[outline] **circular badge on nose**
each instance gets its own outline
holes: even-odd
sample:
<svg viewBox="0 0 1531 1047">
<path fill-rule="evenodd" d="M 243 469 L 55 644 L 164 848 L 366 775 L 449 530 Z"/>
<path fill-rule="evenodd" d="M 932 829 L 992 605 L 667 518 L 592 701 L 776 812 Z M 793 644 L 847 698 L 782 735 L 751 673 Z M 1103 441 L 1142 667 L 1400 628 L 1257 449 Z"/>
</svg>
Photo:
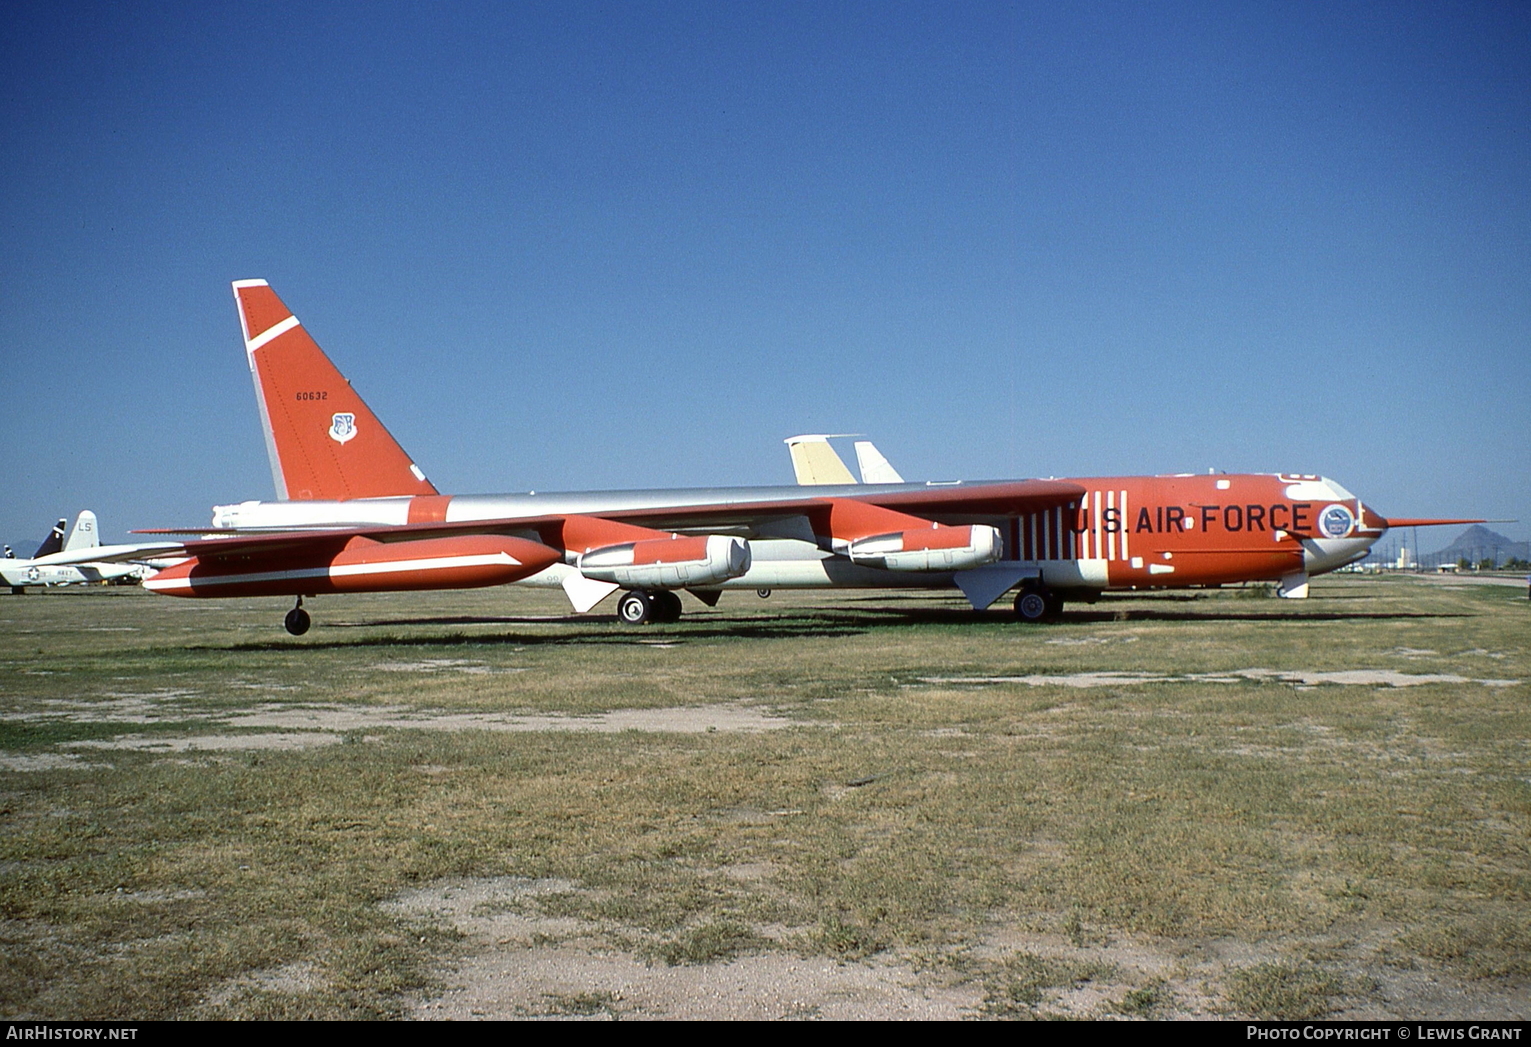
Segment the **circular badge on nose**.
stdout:
<svg viewBox="0 0 1531 1047">
<path fill-rule="evenodd" d="M 1340 504 L 1333 504 L 1324 509 L 1319 516 L 1318 520 L 1319 530 L 1324 536 L 1336 539 L 1346 537 L 1352 531 L 1355 521 L 1354 516 L 1348 508 Z"/>
</svg>

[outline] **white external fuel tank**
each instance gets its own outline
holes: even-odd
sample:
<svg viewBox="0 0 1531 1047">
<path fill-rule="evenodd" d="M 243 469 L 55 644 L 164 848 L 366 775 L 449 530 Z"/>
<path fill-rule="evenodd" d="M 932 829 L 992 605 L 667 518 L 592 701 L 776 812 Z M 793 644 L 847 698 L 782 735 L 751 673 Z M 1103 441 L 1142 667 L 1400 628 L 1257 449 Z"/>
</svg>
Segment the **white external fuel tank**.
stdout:
<svg viewBox="0 0 1531 1047">
<path fill-rule="evenodd" d="M 719 535 L 644 540 L 608 546 L 586 552 L 577 561 L 578 568 L 585 577 L 633 589 L 648 590 L 711 586 L 745 574 L 752 564 L 749 544 L 741 538 Z"/>
<path fill-rule="evenodd" d="M 1003 547 L 1000 533 L 994 526 L 977 525 L 910 530 L 863 538 L 850 544 L 846 553 L 854 563 L 897 571 L 962 571 L 990 564 L 1000 560 Z"/>
</svg>

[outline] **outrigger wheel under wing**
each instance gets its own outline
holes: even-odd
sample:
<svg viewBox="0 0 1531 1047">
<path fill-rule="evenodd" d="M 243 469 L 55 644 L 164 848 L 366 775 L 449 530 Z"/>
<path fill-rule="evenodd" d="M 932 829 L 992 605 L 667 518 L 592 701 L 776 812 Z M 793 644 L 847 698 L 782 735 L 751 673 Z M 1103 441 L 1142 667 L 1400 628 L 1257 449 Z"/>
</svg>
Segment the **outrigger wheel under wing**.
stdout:
<svg viewBox="0 0 1531 1047">
<path fill-rule="evenodd" d="M 288 612 L 284 620 L 284 627 L 289 634 L 296 636 L 304 635 L 309 629 L 311 625 L 310 615 L 302 607 L 302 597 L 298 596 L 295 607 Z"/>
</svg>

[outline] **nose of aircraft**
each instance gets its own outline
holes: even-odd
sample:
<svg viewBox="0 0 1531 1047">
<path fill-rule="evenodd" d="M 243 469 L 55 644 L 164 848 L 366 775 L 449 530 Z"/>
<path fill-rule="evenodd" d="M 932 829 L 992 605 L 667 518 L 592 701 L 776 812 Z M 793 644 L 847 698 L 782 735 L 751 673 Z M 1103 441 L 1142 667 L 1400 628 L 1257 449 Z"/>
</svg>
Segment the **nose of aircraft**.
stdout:
<svg viewBox="0 0 1531 1047">
<path fill-rule="evenodd" d="M 1319 534 L 1303 539 L 1305 569 L 1309 575 L 1323 574 L 1364 558 L 1389 527 L 1389 521 L 1356 498 L 1353 503 L 1336 505 L 1320 514 L 1318 526 Z"/>
</svg>

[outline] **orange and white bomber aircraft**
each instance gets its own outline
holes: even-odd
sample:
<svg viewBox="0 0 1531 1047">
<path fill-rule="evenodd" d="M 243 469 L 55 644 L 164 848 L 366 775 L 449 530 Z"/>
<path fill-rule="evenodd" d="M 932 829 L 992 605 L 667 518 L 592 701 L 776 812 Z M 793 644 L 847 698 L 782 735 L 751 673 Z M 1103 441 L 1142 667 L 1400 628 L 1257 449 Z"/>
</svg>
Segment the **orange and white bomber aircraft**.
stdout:
<svg viewBox="0 0 1531 1047">
<path fill-rule="evenodd" d="M 617 617 L 628 624 L 678 619 L 683 588 L 710 606 L 728 589 L 958 587 L 977 610 L 1019 587 L 1014 611 L 1024 622 L 1055 619 L 1066 600 L 1093 599 L 1105 590 L 1185 588 L 1255 581 L 1277 582 L 1283 596 L 1305 596 L 1309 578 L 1363 558 L 1391 523 L 1338 484 L 1315 474 L 1205 475 L 513 494 L 440 495 L 264 280 L 240 280 L 233 284 L 278 498 L 214 507 L 212 529 L 139 532 L 199 537 L 92 548 L 92 561 L 186 557 L 143 583 L 154 592 L 185 597 L 296 596 L 285 627 L 296 636 L 310 627 L 302 599 L 320 594 L 481 587 L 515 582 L 563 587 L 576 611 L 585 612 L 620 588 Z M 1395 520 L 1393 526 L 1473 522 L 1464 520 Z"/>
</svg>

